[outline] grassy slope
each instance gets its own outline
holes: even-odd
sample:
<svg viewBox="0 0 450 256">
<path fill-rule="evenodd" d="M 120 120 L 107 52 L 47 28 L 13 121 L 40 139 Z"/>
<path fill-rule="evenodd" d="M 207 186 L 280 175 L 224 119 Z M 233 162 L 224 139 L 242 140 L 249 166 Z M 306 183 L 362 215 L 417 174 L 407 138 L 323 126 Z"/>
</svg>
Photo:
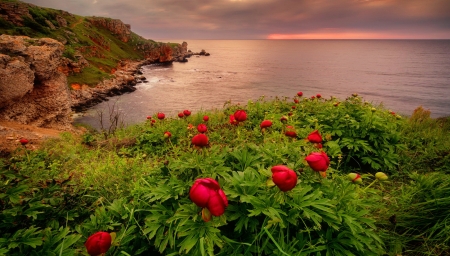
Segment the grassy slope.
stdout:
<svg viewBox="0 0 450 256">
<path fill-rule="evenodd" d="M 74 55 L 76 49 L 87 48 L 95 46 L 98 51 L 94 56 L 85 55 L 91 65 L 78 74 L 73 74 L 68 77 L 69 84 L 72 83 L 95 85 L 104 78 L 110 77 L 110 71 L 117 66 L 118 62 L 125 59 L 138 60 L 143 58 L 143 54 L 135 49 L 136 45 L 145 43 L 152 44 L 157 44 L 154 41 L 145 39 L 132 32 L 132 40 L 126 43 L 119 40 L 109 31 L 105 29 L 92 26 L 81 16 L 69 14 L 55 9 L 39 7 L 29 7 L 29 11 L 34 19 L 25 18 L 24 27 L 17 26 L 0 18 L 0 34 L 25 35 L 36 38 L 47 37 L 53 38 L 62 42 L 66 41 L 64 56 L 73 60 L 77 59 Z M 106 50 L 95 43 L 89 36 L 100 38 L 110 43 L 110 50 Z M 68 27 L 59 27 L 56 19 L 57 14 L 67 19 Z M 45 21 L 46 19 L 55 25 L 56 29 L 51 31 Z M 2 2 L 14 2 L 20 4 L 24 4 L 19 1 L 11 0 L 6 1 L 2 0 Z"/>
</svg>

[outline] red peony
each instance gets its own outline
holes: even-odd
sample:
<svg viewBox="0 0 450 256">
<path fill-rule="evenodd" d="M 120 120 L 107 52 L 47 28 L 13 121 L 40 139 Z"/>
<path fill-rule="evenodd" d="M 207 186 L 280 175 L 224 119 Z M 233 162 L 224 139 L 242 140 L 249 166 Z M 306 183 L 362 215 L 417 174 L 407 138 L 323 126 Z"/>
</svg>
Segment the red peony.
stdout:
<svg viewBox="0 0 450 256">
<path fill-rule="evenodd" d="M 294 99 L 294 103 L 297 103 L 295 104 L 299 103 L 299 100 L 298 99 Z"/>
<path fill-rule="evenodd" d="M 178 115 L 179 118 L 183 118 L 184 116 L 183 112 L 179 112 Z"/>
<path fill-rule="evenodd" d="M 316 130 L 312 132 L 308 135 L 307 139 L 309 142 L 316 143 L 322 143 L 322 138 L 319 132 L 317 131 L 319 130 Z"/>
<path fill-rule="evenodd" d="M 278 165 L 271 168 L 272 174 L 273 172 L 272 178 L 273 182 L 278 186 L 280 190 L 284 192 L 288 191 L 292 189 L 296 186 L 297 182 L 297 174 L 292 170 L 287 167 L 282 165 Z"/>
<path fill-rule="evenodd" d="M 22 144 L 20 145 L 25 145 L 29 143 L 29 140 L 28 140 L 24 138 L 23 138 L 18 141 Z"/>
<path fill-rule="evenodd" d="M 237 110 L 234 114 L 234 119 L 235 117 L 236 121 L 241 122 L 245 121 L 247 118 L 247 113 L 243 110 Z"/>
<path fill-rule="evenodd" d="M 285 136 L 286 134 L 286 136 L 296 138 L 297 136 L 295 129 L 293 126 L 286 126 Z"/>
<path fill-rule="evenodd" d="M 208 209 L 212 215 L 217 216 L 222 215 L 225 211 L 225 209 L 228 205 L 228 201 L 226 196 L 217 181 L 211 178 L 203 178 L 195 180 L 192 186 L 189 193 L 190 198 L 197 206 Z"/>
<path fill-rule="evenodd" d="M 163 120 L 165 118 L 165 114 L 163 113 L 159 113 L 161 112 L 157 113 L 157 118 L 161 120 Z"/>
<path fill-rule="evenodd" d="M 321 94 L 317 94 L 316 96 L 317 98 L 321 98 Z"/>
<path fill-rule="evenodd" d="M 204 123 L 205 122 L 209 121 L 209 118 L 206 114 L 203 118 Z"/>
<path fill-rule="evenodd" d="M 308 164 L 314 171 L 321 172 L 325 172 L 329 166 L 330 162 L 330 161 L 326 153 L 324 152 L 314 152 L 310 154 L 304 159 L 308 162 Z"/>
<path fill-rule="evenodd" d="M 153 118 L 151 116 L 147 116 L 148 121 L 149 120 Z"/>
<path fill-rule="evenodd" d="M 271 127 L 272 125 L 272 121 L 268 120 L 265 120 L 261 122 L 260 127 L 261 129 Z"/>
<path fill-rule="evenodd" d="M 300 90 L 297 94 L 300 98 L 303 94 Z"/>
<path fill-rule="evenodd" d="M 230 115 L 229 119 L 230 119 L 229 123 L 233 125 L 238 125 L 238 121 L 235 119 L 234 115 Z"/>
<path fill-rule="evenodd" d="M 185 117 L 186 115 L 186 117 L 191 115 L 191 111 L 187 110 L 184 110 L 183 113 Z"/>
<path fill-rule="evenodd" d="M 97 232 L 89 237 L 86 242 L 85 246 L 89 255 L 93 256 L 97 256 L 106 253 L 109 249 L 111 245 L 111 237 L 109 233 L 105 232 Z"/>
<path fill-rule="evenodd" d="M 207 132 L 207 126 L 204 124 L 199 124 L 197 127 L 197 129 L 199 133 L 203 133 Z"/>
<path fill-rule="evenodd" d="M 192 144 L 199 147 L 203 147 L 208 145 L 208 137 L 206 135 L 202 134 L 196 134 L 192 139 Z"/>
</svg>

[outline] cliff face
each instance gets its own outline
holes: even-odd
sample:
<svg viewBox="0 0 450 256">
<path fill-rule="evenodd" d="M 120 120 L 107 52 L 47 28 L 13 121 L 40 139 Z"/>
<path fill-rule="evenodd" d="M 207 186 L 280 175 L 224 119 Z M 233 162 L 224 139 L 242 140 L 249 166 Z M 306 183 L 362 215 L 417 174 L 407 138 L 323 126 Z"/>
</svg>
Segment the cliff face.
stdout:
<svg viewBox="0 0 450 256">
<path fill-rule="evenodd" d="M 87 22 L 88 21 L 95 26 L 100 27 L 102 27 L 110 31 L 118 38 L 123 42 L 128 42 L 131 38 L 131 28 L 129 24 L 125 24 L 120 20 L 116 19 L 104 18 L 95 17 L 94 17 L 87 18 Z"/>
<path fill-rule="evenodd" d="M 55 40 L 47 38 L 35 39 L 23 36 L 18 36 L 0 35 L 0 78 L 0 117 L 5 120 L 45 127 L 49 127 L 61 129 L 66 129 L 70 127 L 71 119 L 71 105 L 66 76 L 58 70 L 61 63 L 64 48 L 62 44 Z"/>
</svg>

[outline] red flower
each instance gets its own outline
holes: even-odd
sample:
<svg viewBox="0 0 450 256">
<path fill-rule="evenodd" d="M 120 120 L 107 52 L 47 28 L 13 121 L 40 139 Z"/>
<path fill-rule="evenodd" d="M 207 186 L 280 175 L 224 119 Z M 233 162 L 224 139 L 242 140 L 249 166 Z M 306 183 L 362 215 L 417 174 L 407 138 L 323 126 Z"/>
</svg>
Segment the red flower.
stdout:
<svg viewBox="0 0 450 256">
<path fill-rule="evenodd" d="M 316 130 L 312 132 L 308 135 L 307 139 L 309 142 L 316 143 L 320 143 L 322 142 L 322 138 L 319 132 L 317 131 L 319 130 Z"/>
<path fill-rule="evenodd" d="M 207 126 L 204 124 L 199 124 L 197 127 L 197 129 L 199 133 L 203 133 L 207 132 Z"/>
<path fill-rule="evenodd" d="M 107 252 L 109 249 L 111 245 L 111 237 L 109 233 L 105 232 L 97 232 L 89 237 L 85 243 L 85 246 L 89 255 L 93 256 L 97 256 Z"/>
<path fill-rule="evenodd" d="M 296 138 L 297 136 L 296 131 L 295 133 L 295 128 L 291 126 L 287 126 L 286 129 L 285 134 L 286 136 Z"/>
<path fill-rule="evenodd" d="M 179 112 L 178 115 L 179 118 L 183 118 L 184 116 L 183 112 Z"/>
<path fill-rule="evenodd" d="M 187 110 L 184 110 L 183 112 L 184 116 L 190 116 L 191 115 L 191 111 Z"/>
<path fill-rule="evenodd" d="M 210 119 L 209 118 L 206 114 L 203 118 L 203 121 L 206 122 Z"/>
<path fill-rule="evenodd" d="M 323 147 L 324 146 L 320 143 L 314 143 L 314 146 L 319 149 L 322 149 Z"/>
<path fill-rule="evenodd" d="M 311 99 L 315 99 L 315 96 L 311 96 Z"/>
<path fill-rule="evenodd" d="M 29 140 L 28 140 L 24 138 L 23 138 L 18 141 L 22 144 L 20 145 L 25 145 L 29 143 Z"/>
<path fill-rule="evenodd" d="M 228 205 L 228 201 L 226 196 L 217 181 L 211 178 L 203 178 L 195 180 L 192 186 L 189 193 L 191 199 L 197 206 L 208 209 L 212 215 L 217 216 L 222 215 L 225 211 L 225 209 Z"/>
<path fill-rule="evenodd" d="M 325 172 L 327 169 L 330 163 L 330 161 L 326 153 L 324 152 L 314 152 L 310 154 L 304 159 L 308 162 L 308 164 L 314 171 L 321 172 Z"/>
<path fill-rule="evenodd" d="M 247 115 L 245 111 L 243 110 L 237 110 L 234 114 L 234 119 L 235 117 L 236 121 L 241 122 L 245 121 L 247 119 Z"/>
<path fill-rule="evenodd" d="M 290 112 L 289 111 L 288 116 L 292 116 L 293 114 L 294 113 Z"/>
<path fill-rule="evenodd" d="M 321 94 L 317 94 L 316 96 L 317 98 L 321 98 Z"/>
<path fill-rule="evenodd" d="M 296 109 L 296 106 L 293 106 L 290 108 L 295 109 Z"/>
<path fill-rule="evenodd" d="M 147 116 L 148 121 L 149 120 L 153 118 L 151 116 Z"/>
<path fill-rule="evenodd" d="M 164 134 L 165 139 L 166 138 L 170 138 L 172 136 L 170 132 L 168 131 L 167 130 Z"/>
<path fill-rule="evenodd" d="M 229 119 L 230 119 L 229 123 L 233 125 L 237 125 L 238 123 L 238 121 L 236 120 L 234 115 L 230 115 Z"/>
<path fill-rule="evenodd" d="M 272 174 L 273 172 L 272 178 L 273 182 L 278 186 L 280 190 L 284 192 L 288 191 L 292 189 L 296 186 L 297 182 L 297 174 L 292 170 L 287 167 L 282 165 L 278 165 L 271 168 Z"/>
<path fill-rule="evenodd" d="M 299 100 L 298 99 L 294 99 L 294 103 L 299 103 Z"/>
<path fill-rule="evenodd" d="M 300 98 L 303 94 L 300 90 L 297 94 Z"/>
<path fill-rule="evenodd" d="M 208 137 L 206 135 L 202 134 L 196 134 L 192 139 L 192 144 L 199 147 L 203 147 L 208 145 Z"/>
<path fill-rule="evenodd" d="M 287 117 L 283 116 L 280 118 L 280 120 L 282 123 L 286 123 L 287 121 Z"/>
<path fill-rule="evenodd" d="M 165 118 L 165 114 L 163 113 L 159 113 L 161 112 L 157 113 L 157 118 L 161 120 L 163 120 Z"/>
<path fill-rule="evenodd" d="M 260 127 L 261 129 L 270 127 L 272 126 L 272 122 L 269 120 L 265 120 L 261 122 Z"/>
</svg>

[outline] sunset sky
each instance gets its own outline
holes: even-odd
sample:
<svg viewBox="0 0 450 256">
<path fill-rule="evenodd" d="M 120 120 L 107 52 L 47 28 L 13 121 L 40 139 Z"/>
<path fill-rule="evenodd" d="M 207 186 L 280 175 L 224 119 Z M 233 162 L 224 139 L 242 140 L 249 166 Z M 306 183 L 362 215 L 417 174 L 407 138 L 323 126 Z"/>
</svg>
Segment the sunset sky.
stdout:
<svg viewBox="0 0 450 256">
<path fill-rule="evenodd" d="M 150 39 L 450 39 L 450 0 L 126 0 L 23 0 L 40 6 L 63 10 L 76 14 L 86 16 L 100 16 L 120 19 L 125 23 L 130 24 L 133 32 Z"/>
</svg>

